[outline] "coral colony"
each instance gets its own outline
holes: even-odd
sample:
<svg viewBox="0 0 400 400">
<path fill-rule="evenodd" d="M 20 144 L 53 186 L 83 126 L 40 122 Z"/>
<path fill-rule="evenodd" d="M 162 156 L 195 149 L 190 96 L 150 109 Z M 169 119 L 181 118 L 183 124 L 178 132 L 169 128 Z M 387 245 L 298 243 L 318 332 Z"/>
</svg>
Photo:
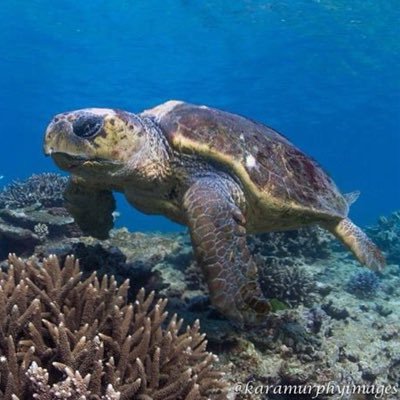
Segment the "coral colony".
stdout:
<svg viewBox="0 0 400 400">
<path fill-rule="evenodd" d="M 63 195 L 67 182 L 67 178 L 55 173 L 42 173 L 44 174 L 33 175 L 25 181 L 14 181 L 0 192 L 0 208 L 22 208 L 33 205 L 36 205 L 40 207 L 58 207 L 64 204 Z"/>
<path fill-rule="evenodd" d="M 0 311 L 2 323 L 0 329 L 0 347 L 2 355 L 0 362 L 0 394 L 2 399 L 85 399 L 120 400 L 133 398 L 170 399 L 224 399 L 227 385 L 222 379 L 222 374 L 214 365 L 217 357 L 206 350 L 205 335 L 200 333 L 198 320 L 181 333 L 183 321 L 174 316 L 168 320 L 165 310 L 167 301 L 163 299 L 154 302 L 154 292 L 146 296 L 144 290 L 140 291 L 132 304 L 127 301 L 128 281 L 119 286 L 113 278 L 106 275 L 100 280 L 93 274 L 83 280 L 77 260 L 68 256 L 61 268 L 56 257 L 49 257 L 40 265 L 32 260 L 25 262 L 13 255 L 9 259 L 8 271 L 1 274 L 0 295 Z"/>
</svg>

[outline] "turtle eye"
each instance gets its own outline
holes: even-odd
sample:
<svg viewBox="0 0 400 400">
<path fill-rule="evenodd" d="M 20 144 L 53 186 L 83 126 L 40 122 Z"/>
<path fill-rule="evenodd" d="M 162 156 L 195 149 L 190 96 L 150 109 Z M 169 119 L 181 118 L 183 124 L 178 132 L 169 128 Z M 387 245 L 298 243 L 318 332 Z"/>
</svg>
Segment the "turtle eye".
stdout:
<svg viewBox="0 0 400 400">
<path fill-rule="evenodd" d="M 82 116 L 76 119 L 73 123 L 73 130 L 74 134 L 80 137 L 85 138 L 89 138 L 95 136 L 99 132 L 102 127 L 103 123 L 103 118 L 99 116 L 94 115 L 92 116 Z"/>
</svg>

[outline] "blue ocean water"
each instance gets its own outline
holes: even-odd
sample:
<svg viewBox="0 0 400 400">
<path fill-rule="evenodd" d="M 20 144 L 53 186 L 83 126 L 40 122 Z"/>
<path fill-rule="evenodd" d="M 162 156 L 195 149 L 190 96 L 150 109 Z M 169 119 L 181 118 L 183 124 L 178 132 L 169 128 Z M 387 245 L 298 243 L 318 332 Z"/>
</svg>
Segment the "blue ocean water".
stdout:
<svg viewBox="0 0 400 400">
<path fill-rule="evenodd" d="M 359 189 L 363 194 L 352 209 L 352 217 L 359 224 L 373 223 L 379 215 L 388 213 L 400 207 L 400 23 L 400 5 L 398 0 L 285 0 L 196 1 L 192 0 L 120 0 L 73 2 L 65 0 L 4 0 L 1 5 L 0 110 L 1 127 L 0 162 L 0 186 L 14 179 L 23 179 L 34 173 L 57 170 L 51 161 L 43 156 L 41 148 L 44 128 L 54 113 L 86 107 L 115 107 L 137 112 L 172 98 L 205 104 L 241 114 L 268 124 L 285 134 L 299 147 L 318 160 L 333 177 L 343 192 Z M 120 199 L 120 224 L 135 230 L 171 230 L 182 229 L 163 218 L 145 216 L 134 211 Z"/>
</svg>

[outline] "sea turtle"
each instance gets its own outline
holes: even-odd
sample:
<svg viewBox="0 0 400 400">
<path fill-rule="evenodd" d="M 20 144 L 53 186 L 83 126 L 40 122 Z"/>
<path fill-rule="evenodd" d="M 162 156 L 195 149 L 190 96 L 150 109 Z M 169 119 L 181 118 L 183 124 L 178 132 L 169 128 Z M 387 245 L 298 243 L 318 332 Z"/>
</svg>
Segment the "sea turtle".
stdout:
<svg viewBox="0 0 400 400">
<path fill-rule="evenodd" d="M 212 303 L 220 312 L 233 319 L 246 322 L 258 322 L 272 308 L 271 303 L 263 296 L 257 278 L 257 268 L 246 242 L 246 233 L 293 229 L 312 224 L 318 224 L 331 232 L 349 248 L 360 262 L 373 269 L 380 270 L 385 262 L 381 253 L 362 231 L 347 218 L 349 207 L 356 195 L 342 195 L 334 182 L 314 160 L 304 154 L 283 136 L 267 126 L 237 115 L 204 106 L 199 106 L 179 101 L 170 101 L 136 115 L 129 112 L 111 109 L 89 108 L 60 114 L 54 117 L 46 130 L 44 150 L 60 168 L 72 174 L 65 196 L 68 209 L 85 232 L 99 238 L 106 238 L 113 224 L 112 212 L 116 209 L 112 191 L 122 192 L 133 206 L 145 213 L 163 215 L 174 221 L 188 226 L 197 259 L 205 275 Z"/>
</svg>

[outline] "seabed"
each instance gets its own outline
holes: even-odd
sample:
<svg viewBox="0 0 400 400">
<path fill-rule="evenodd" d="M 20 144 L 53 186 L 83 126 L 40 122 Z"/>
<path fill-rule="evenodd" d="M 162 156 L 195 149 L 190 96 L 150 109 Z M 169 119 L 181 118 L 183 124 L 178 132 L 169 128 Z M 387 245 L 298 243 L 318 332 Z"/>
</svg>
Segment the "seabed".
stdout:
<svg viewBox="0 0 400 400">
<path fill-rule="evenodd" d="M 379 218 L 374 226 L 364 228 L 387 256 L 388 265 L 382 273 L 374 273 L 362 268 L 344 248 L 328 233 L 313 227 L 292 232 L 267 234 L 249 237 L 250 246 L 259 266 L 261 283 L 266 296 L 276 301 L 280 309 L 267 317 L 262 327 L 242 327 L 228 320 L 211 308 L 202 275 L 194 259 L 189 237 L 186 233 L 169 234 L 130 232 L 126 228 L 112 230 L 109 240 L 100 241 L 83 235 L 63 206 L 61 193 L 65 180 L 54 175 L 38 175 L 35 179 L 44 179 L 50 186 L 45 199 L 28 190 L 30 181 L 16 183 L 10 192 L 10 186 L 0 193 L 0 257 L 2 269 L 6 274 L 10 265 L 6 261 L 9 251 L 22 258 L 32 257 L 40 266 L 43 259 L 53 254 L 62 261 L 72 253 L 80 260 L 80 266 L 85 278 L 95 271 L 100 279 L 104 274 L 113 275 L 119 284 L 129 279 L 128 301 L 133 302 L 140 289 L 155 293 L 154 303 L 157 299 L 168 298 L 166 309 L 171 317 L 176 312 L 184 321 L 184 326 L 200 321 L 200 331 L 206 334 L 207 350 L 218 356 L 218 361 L 214 360 L 215 370 L 224 371 L 225 391 L 206 394 L 209 398 L 264 399 L 398 399 L 400 395 L 394 393 L 400 381 L 400 349 L 399 345 L 400 321 L 400 212 Z M 307 394 L 284 395 L 276 388 L 301 387 Z M 361 392 L 375 387 L 376 395 Z M 332 391 L 328 394 L 318 391 L 321 386 Z M 346 391 L 357 390 L 362 393 L 345 394 Z M 5 384 L 2 377 L 0 387 Z"/>
</svg>

